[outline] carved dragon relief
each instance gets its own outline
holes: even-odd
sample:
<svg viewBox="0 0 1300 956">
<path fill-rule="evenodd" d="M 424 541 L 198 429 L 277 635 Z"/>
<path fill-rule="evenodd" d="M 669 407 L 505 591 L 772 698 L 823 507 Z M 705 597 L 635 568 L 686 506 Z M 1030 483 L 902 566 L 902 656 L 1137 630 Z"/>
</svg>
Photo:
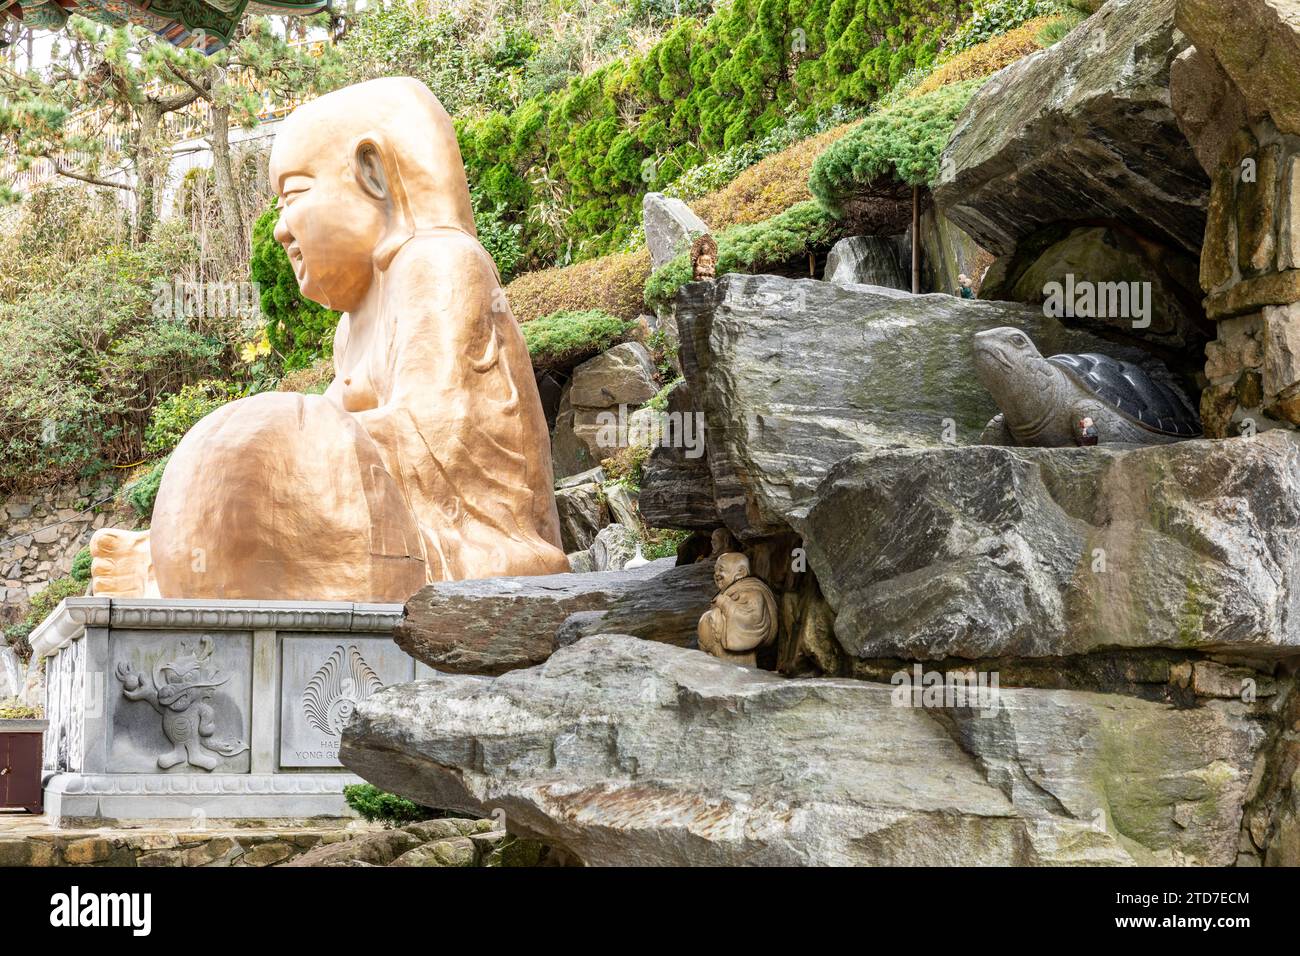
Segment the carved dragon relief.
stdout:
<svg viewBox="0 0 1300 956">
<path fill-rule="evenodd" d="M 158 664 L 153 670 L 152 683 L 127 662 L 119 663 L 115 670 L 116 677 L 123 685 L 123 695 L 130 701 L 146 700 L 161 716 L 164 733 L 173 746 L 171 750 L 158 756 L 157 763 L 161 769 L 169 769 L 183 763 L 209 771 L 219 766 L 223 758 L 236 755 L 248 749 L 248 744 L 235 738 L 216 738 L 215 712 L 209 702 L 217 688 L 228 681 L 232 675 L 222 673 L 209 661 L 214 647 L 212 637 L 201 637 L 197 643 L 181 642 L 179 654 L 170 662 Z"/>
</svg>

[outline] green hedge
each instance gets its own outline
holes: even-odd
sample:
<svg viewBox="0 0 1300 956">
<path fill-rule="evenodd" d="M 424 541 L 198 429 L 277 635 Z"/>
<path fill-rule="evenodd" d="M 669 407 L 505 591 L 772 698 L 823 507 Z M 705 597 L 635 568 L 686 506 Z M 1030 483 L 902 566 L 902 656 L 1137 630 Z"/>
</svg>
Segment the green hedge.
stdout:
<svg viewBox="0 0 1300 956">
<path fill-rule="evenodd" d="M 251 279 L 259 284 L 261 309 L 271 344 L 281 355 L 286 369 L 293 370 L 311 365 L 317 358 L 331 355 L 333 334 L 340 315 L 301 295 L 292 267 L 284 250 L 272 235 L 280 215 L 273 205 L 261 214 L 253 226 L 250 263 Z"/>
<path fill-rule="evenodd" d="M 369 783 L 344 786 L 345 803 L 368 822 L 380 822 L 387 828 L 432 818 L 438 815 L 437 811 L 419 805 L 400 796 L 383 791 Z"/>
<path fill-rule="evenodd" d="M 585 358 L 605 351 L 624 338 L 633 324 L 597 309 L 583 311 L 560 311 L 523 324 L 521 327 L 534 367 L 539 370 L 571 365 Z"/>
<path fill-rule="evenodd" d="M 180 391 L 165 396 L 154 409 L 145 431 L 145 450 L 151 455 L 164 454 L 174 449 L 190 428 L 209 413 L 238 397 L 238 390 L 233 384 L 216 380 L 207 380 L 182 387 Z"/>
<path fill-rule="evenodd" d="M 120 492 L 121 496 L 139 516 L 146 519 L 150 518 L 166 465 L 170 458 L 169 454 L 153 464 L 150 469 L 138 478 L 123 486 Z"/>
<path fill-rule="evenodd" d="M 844 234 L 847 226 L 812 199 L 798 204 L 763 222 L 732 227 L 717 234 L 718 252 L 717 273 L 756 273 L 768 268 L 784 264 L 797 257 L 826 247 Z M 691 268 L 688 253 L 683 253 L 653 272 L 646 286 L 645 302 L 652 309 L 666 305 L 680 287 L 691 279 Z"/>
<path fill-rule="evenodd" d="M 930 93 L 903 99 L 871 115 L 858 127 L 828 148 L 814 163 L 809 182 L 810 190 L 826 209 L 838 214 L 846 203 L 878 180 L 889 179 L 913 185 L 929 185 L 938 179 L 940 160 L 961 112 L 986 78 L 978 78 L 942 87 Z"/>
<path fill-rule="evenodd" d="M 734 0 L 704 21 L 680 19 L 657 44 L 640 56 L 613 62 L 555 92 L 532 97 L 510 113 L 497 112 L 458 123 L 461 150 L 475 188 L 494 209 L 507 210 L 522 227 L 522 246 L 531 264 L 594 256 L 619 247 L 639 224 L 641 195 L 664 187 L 707 158 L 769 133 L 799 112 L 868 105 L 911 70 L 933 64 L 941 41 L 971 10 L 966 0 L 940 4 L 927 0 Z"/>
</svg>

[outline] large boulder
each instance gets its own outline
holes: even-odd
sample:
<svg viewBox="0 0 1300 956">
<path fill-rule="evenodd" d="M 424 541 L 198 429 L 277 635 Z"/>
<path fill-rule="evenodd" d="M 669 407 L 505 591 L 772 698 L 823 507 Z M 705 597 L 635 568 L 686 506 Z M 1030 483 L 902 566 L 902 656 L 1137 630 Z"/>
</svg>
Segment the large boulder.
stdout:
<svg viewBox="0 0 1300 956">
<path fill-rule="evenodd" d="M 1237 859 L 1242 811 L 1257 754 L 1266 735 L 1239 700 L 1186 709 L 1109 694 L 1042 690 L 988 690 L 976 707 L 926 708 L 924 699 L 892 686 L 844 679 L 786 679 L 722 662 L 700 652 L 602 634 L 560 650 L 544 665 L 491 678 L 451 675 L 386 688 L 362 702 L 343 733 L 342 763 L 377 785 L 426 805 L 485 814 L 502 808 L 513 831 L 565 849 L 589 865 L 787 865 L 1230 864 Z"/>
<path fill-rule="evenodd" d="M 657 393 L 654 362 L 647 349 L 638 342 L 627 342 L 616 346 L 578 366 L 573 373 L 568 399 L 575 408 L 603 409 L 620 405 L 639 406 Z"/>
<path fill-rule="evenodd" d="M 846 652 L 856 659 L 893 658 L 936 660 L 947 658 L 1062 657 L 1116 648 L 1167 648 L 1268 657 L 1300 654 L 1300 438 L 1278 429 L 1254 438 L 1133 448 L 1012 449 L 988 446 L 865 453 L 834 467 L 799 521 L 810 567 L 835 614 L 834 634 Z"/>
<path fill-rule="evenodd" d="M 1230 4 L 1219 0 L 1177 0 L 1176 24 L 1200 52 L 1210 54 L 1243 95 L 1249 118 L 1256 119 L 1267 114 L 1281 132 L 1300 136 L 1300 0 L 1234 0 Z"/>
<path fill-rule="evenodd" d="M 552 437 L 552 458 L 557 478 L 591 469 L 629 444 L 629 416 L 659 391 L 654 362 L 648 350 L 638 342 L 628 342 L 616 346 L 588 360 L 577 367 L 561 398 Z"/>
<path fill-rule="evenodd" d="M 707 225 L 680 199 L 667 197 L 660 192 L 650 192 L 643 197 L 643 219 L 647 245 L 651 255 L 652 268 L 658 268 L 670 261 L 677 255 L 688 250 L 695 237 L 709 232 Z"/>
<path fill-rule="evenodd" d="M 710 531 L 723 525 L 714 498 L 714 491 L 705 448 L 703 415 L 697 409 L 684 379 L 669 391 L 662 440 L 654 447 L 643 465 L 638 507 L 642 518 L 650 527 Z"/>
<path fill-rule="evenodd" d="M 650 638 L 683 647 L 696 647 L 698 623 L 717 593 L 713 577 L 713 561 L 702 561 L 673 568 L 642 587 L 630 589 L 602 609 L 580 611 L 568 617 L 555 632 L 555 647 L 566 646 L 589 636 L 605 633 L 618 633 Z"/>
<path fill-rule="evenodd" d="M 560 521 L 562 548 L 567 553 L 585 550 L 591 547 L 597 535 L 610 521 L 609 513 L 602 496 L 601 485 L 604 479 L 603 469 L 597 468 L 557 481 L 555 492 L 557 511 Z"/>
<path fill-rule="evenodd" d="M 833 463 L 864 449 L 973 443 L 998 409 L 973 372 L 972 336 L 981 330 L 1014 325 L 1029 334 L 1043 354 L 1093 351 L 1138 363 L 1159 374 L 1147 354 L 1113 344 L 1044 316 L 1041 308 L 939 295 L 924 295 L 771 276 L 726 275 L 716 280 L 686 284 L 671 304 L 681 333 L 681 357 L 693 404 L 704 414 L 706 450 L 717 506 L 727 526 L 744 540 L 788 530 L 788 514 L 810 496 Z M 643 495 L 654 495 L 654 469 L 643 483 Z"/>
<path fill-rule="evenodd" d="M 546 661 L 554 649 L 558 630 L 572 614 L 627 608 L 613 617 L 626 630 L 642 639 L 688 645 L 695 640 L 695 625 L 717 589 L 700 584 L 701 572 L 690 566 L 678 568 L 672 558 L 662 558 L 632 570 L 497 578 L 428 584 L 409 600 L 394 633 L 394 640 L 405 652 L 434 668 L 452 673 L 497 674 Z M 674 596 L 678 609 L 676 613 L 642 614 L 634 609 L 657 605 L 643 593 Z"/>
<path fill-rule="evenodd" d="M 1020 239 L 1056 222 L 1118 221 L 1145 236 L 1195 255 L 1200 248 L 1210 184 L 1177 122 L 1170 103 L 1170 67 L 1189 44 L 1174 25 L 1175 0 L 1110 0 L 1090 19 L 1049 50 L 1025 58 L 996 74 L 975 96 L 960 119 L 944 155 L 934 198 L 941 212 L 997 256 L 1012 253 Z"/>
<path fill-rule="evenodd" d="M 837 241 L 828 255 L 823 275 L 824 281 L 842 284 L 864 284 L 910 291 L 911 282 L 904 270 L 898 242 L 894 238 L 875 236 L 854 236 Z"/>
</svg>

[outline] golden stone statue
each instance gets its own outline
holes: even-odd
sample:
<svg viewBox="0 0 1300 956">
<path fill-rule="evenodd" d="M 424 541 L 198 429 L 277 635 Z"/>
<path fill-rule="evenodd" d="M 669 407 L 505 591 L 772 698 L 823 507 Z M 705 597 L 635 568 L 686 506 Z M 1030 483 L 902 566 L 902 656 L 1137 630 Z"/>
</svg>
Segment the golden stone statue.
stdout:
<svg viewBox="0 0 1300 956">
<path fill-rule="evenodd" d="M 719 592 L 698 623 L 698 639 L 700 649 L 722 659 L 748 667 L 756 667 L 756 650 L 769 644 L 775 639 L 777 628 L 777 608 L 774 595 L 766 583 L 757 577 L 751 576 L 748 558 L 744 554 L 733 552 L 722 554 L 715 563 L 714 580 Z"/>
<path fill-rule="evenodd" d="M 690 255 L 693 280 L 697 281 L 715 278 L 718 253 L 717 241 L 710 234 L 705 234 L 698 237 L 691 246 Z"/>
<path fill-rule="evenodd" d="M 94 594 L 206 598 L 403 601 L 429 581 L 568 571 L 559 535 L 548 434 L 526 346 L 505 298 L 494 263 L 476 237 L 467 183 L 451 120 L 433 94 L 415 78 L 389 78 L 358 84 L 302 105 L 283 123 L 272 150 L 269 173 L 282 209 L 274 237 L 285 247 L 303 295 L 343 313 L 334 338 L 334 379 L 323 396 L 267 392 L 231 403 L 206 416 L 182 440 L 165 468 L 148 532 L 99 531 L 92 540 Z"/>
</svg>

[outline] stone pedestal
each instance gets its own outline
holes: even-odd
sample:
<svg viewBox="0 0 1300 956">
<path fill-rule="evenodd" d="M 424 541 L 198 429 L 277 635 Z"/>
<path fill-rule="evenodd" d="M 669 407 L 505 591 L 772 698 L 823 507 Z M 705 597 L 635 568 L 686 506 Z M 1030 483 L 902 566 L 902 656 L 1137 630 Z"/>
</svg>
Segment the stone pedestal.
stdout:
<svg viewBox="0 0 1300 956">
<path fill-rule="evenodd" d="M 318 602 L 122 599 L 67 598 L 31 636 L 34 651 L 46 662 L 45 810 L 60 825 L 117 820 L 270 821 L 347 816 L 342 787 L 362 781 L 344 770 L 337 758 L 340 729 L 355 705 L 385 685 L 415 679 L 417 662 L 394 645 L 390 633 L 402 614 L 402 605 Z"/>
</svg>

